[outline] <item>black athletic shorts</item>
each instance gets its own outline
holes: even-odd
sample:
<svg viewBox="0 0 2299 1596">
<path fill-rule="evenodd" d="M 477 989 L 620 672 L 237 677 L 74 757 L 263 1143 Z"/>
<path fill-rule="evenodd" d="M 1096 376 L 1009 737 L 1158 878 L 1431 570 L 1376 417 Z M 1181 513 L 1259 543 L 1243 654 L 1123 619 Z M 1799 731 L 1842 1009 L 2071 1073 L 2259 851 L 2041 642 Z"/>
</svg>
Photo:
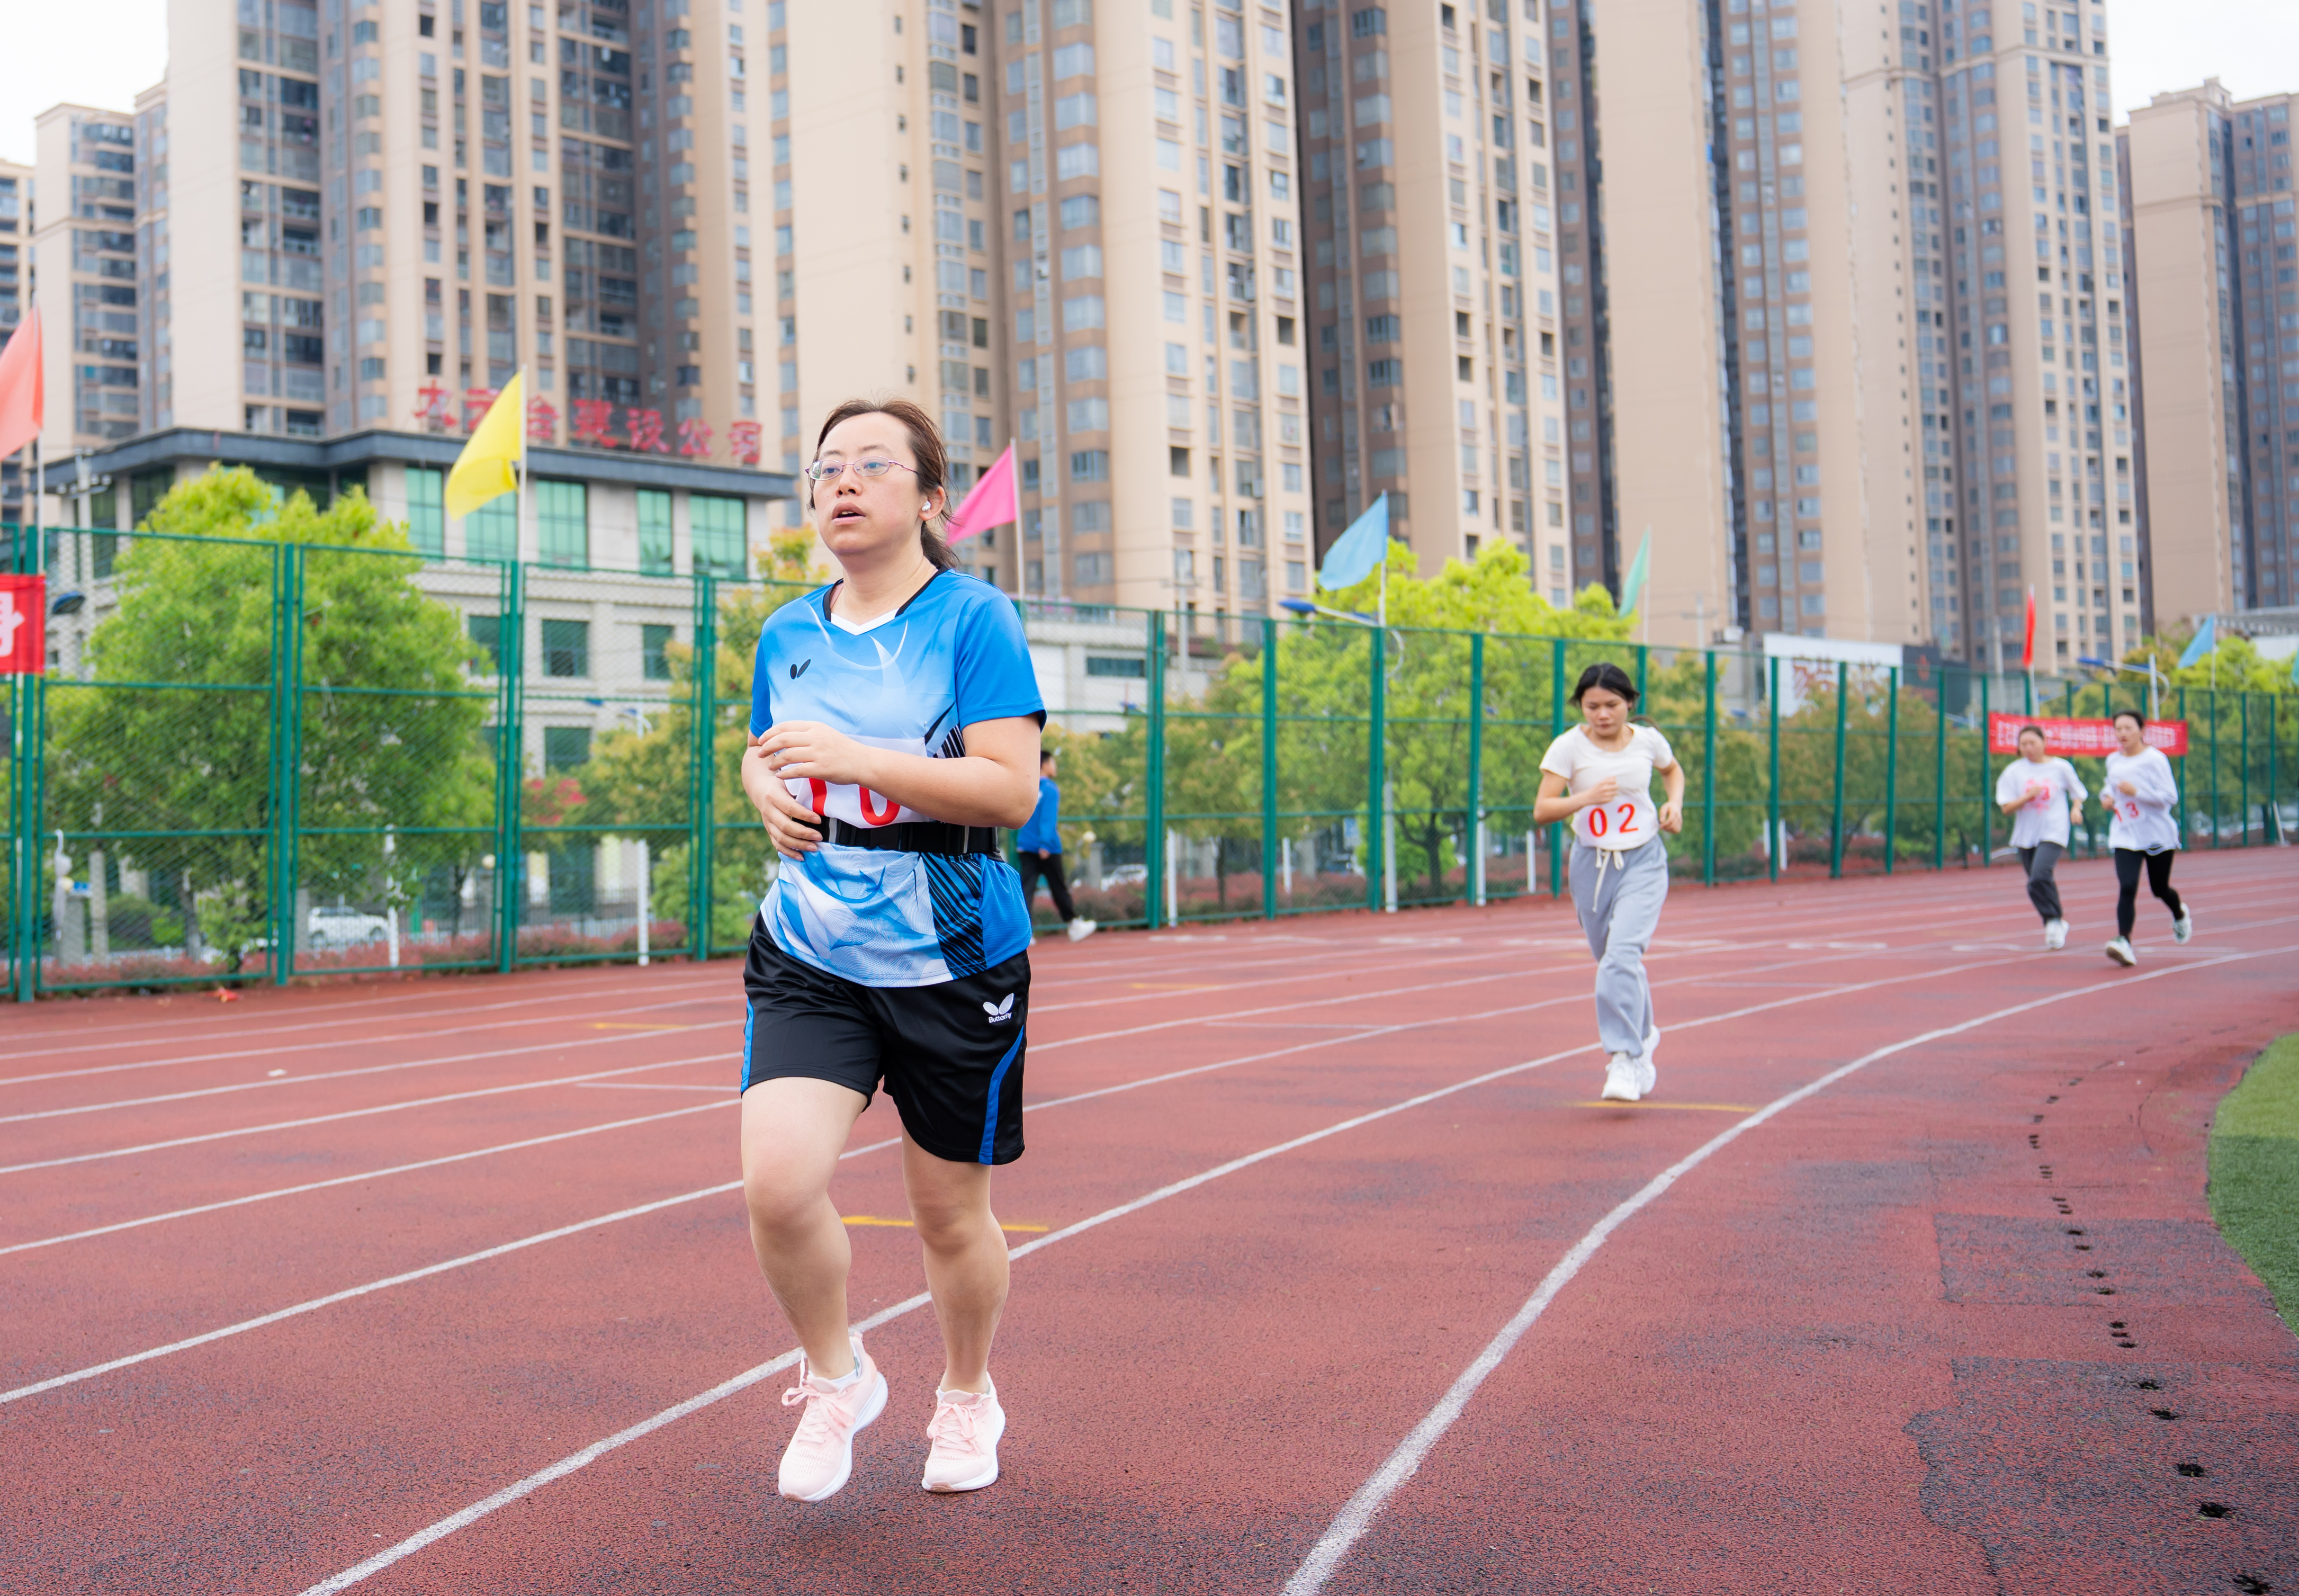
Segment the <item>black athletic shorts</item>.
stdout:
<svg viewBox="0 0 2299 1596">
<path fill-rule="evenodd" d="M 782 1077 L 815 1078 L 843 1085 L 869 1099 L 882 1078 L 910 1139 L 931 1155 L 946 1160 L 994 1165 L 1012 1162 L 1024 1152 L 1022 1087 L 1030 970 L 1026 951 L 982 973 L 925 986 L 874 987 L 844 979 L 788 956 L 759 919 L 755 920 L 744 973 L 748 1006 L 743 1058 L 742 1088 Z"/>
</svg>

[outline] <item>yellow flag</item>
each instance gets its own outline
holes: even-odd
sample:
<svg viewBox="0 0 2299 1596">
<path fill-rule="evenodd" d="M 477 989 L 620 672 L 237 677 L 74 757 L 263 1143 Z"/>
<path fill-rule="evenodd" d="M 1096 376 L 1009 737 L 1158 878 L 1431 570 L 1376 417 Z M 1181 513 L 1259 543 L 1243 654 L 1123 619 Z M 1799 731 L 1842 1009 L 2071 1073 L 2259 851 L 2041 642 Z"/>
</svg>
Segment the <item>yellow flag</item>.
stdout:
<svg viewBox="0 0 2299 1596">
<path fill-rule="evenodd" d="M 494 402 L 461 453 L 448 478 L 444 495 L 446 513 L 460 520 L 499 496 L 516 490 L 515 463 L 524 458 L 523 373 L 516 374 Z"/>
</svg>

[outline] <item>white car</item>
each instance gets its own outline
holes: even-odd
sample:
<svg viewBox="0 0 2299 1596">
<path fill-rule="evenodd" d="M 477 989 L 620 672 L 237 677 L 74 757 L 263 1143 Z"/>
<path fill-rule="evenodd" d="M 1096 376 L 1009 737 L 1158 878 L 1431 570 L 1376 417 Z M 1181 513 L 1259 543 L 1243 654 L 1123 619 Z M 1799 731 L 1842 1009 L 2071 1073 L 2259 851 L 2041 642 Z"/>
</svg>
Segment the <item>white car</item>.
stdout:
<svg viewBox="0 0 2299 1596">
<path fill-rule="evenodd" d="M 308 935 L 312 947 L 338 947 L 385 941 L 389 931 L 385 919 L 350 906 L 314 906 L 308 914 Z"/>
<path fill-rule="evenodd" d="M 1105 886 L 1146 884 L 1148 877 L 1147 866 L 1140 864 L 1127 864 L 1115 867 L 1104 871 L 1102 878 Z"/>
</svg>

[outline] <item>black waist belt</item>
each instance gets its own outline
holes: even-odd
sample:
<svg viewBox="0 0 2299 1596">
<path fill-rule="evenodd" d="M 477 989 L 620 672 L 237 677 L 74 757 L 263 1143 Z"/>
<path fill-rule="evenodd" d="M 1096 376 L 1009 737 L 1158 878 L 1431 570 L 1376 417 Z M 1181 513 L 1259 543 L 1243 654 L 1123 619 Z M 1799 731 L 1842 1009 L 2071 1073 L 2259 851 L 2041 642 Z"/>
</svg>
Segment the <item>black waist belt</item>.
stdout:
<svg viewBox="0 0 2299 1596">
<path fill-rule="evenodd" d="M 908 852 L 958 855 L 1001 853 L 995 827 L 968 827 L 948 823 L 922 821 L 873 827 L 857 827 L 833 817 L 826 817 L 825 840 L 837 845 Z"/>
</svg>

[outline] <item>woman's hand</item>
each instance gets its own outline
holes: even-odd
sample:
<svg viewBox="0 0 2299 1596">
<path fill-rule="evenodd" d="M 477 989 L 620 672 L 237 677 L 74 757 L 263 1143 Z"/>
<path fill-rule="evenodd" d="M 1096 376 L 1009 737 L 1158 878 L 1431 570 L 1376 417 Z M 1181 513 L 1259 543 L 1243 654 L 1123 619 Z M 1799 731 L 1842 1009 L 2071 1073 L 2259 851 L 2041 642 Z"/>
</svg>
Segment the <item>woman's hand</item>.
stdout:
<svg viewBox="0 0 2299 1596">
<path fill-rule="evenodd" d="M 819 846 L 822 819 L 791 795 L 783 777 L 775 772 L 764 750 L 764 738 L 751 737 L 740 768 L 744 792 L 759 812 L 777 853 L 796 860 Z"/>
<path fill-rule="evenodd" d="M 2071 804 L 2070 819 L 2071 827 L 2080 827 L 2085 824 L 2083 805 L 2079 802 Z"/>
<path fill-rule="evenodd" d="M 787 779 L 820 781 L 831 786 L 873 786 L 876 752 L 834 728 L 821 723 L 796 720 L 776 723 L 758 741 L 755 747 L 770 770 Z"/>
<path fill-rule="evenodd" d="M 1615 777 L 1606 777 L 1591 787 L 1575 795 L 1579 807 L 1584 808 L 1611 803 L 1619 794 L 1619 783 Z"/>
<path fill-rule="evenodd" d="M 1664 832 L 1673 835 L 1682 831 L 1682 811 L 1681 803 L 1672 800 L 1661 804 L 1658 810 L 1658 824 Z"/>
<path fill-rule="evenodd" d="M 2128 778 L 2117 783 L 2118 790 L 2127 796 L 2136 796 L 2137 789 L 2134 782 Z"/>
</svg>

